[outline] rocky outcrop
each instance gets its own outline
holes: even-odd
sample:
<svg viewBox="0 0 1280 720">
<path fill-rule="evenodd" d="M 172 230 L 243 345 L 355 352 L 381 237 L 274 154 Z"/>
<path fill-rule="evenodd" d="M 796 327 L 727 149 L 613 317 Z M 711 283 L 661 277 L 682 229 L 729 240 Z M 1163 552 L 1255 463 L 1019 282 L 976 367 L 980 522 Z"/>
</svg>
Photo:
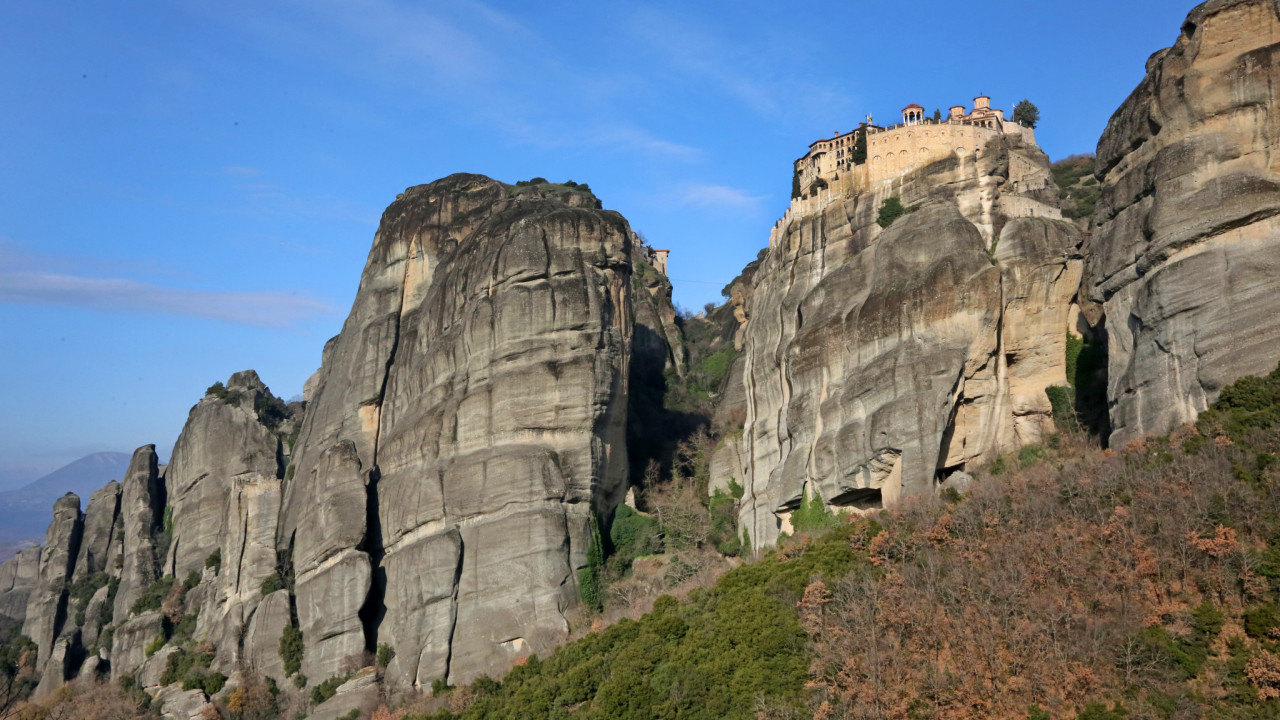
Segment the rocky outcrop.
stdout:
<svg viewBox="0 0 1280 720">
<path fill-rule="evenodd" d="M 166 477 L 167 499 L 170 505 L 173 530 L 165 572 L 180 578 L 192 570 L 202 570 L 208 557 L 221 548 L 224 537 L 243 534 L 244 515 L 237 513 L 227 516 L 231 495 L 241 489 L 281 478 L 281 440 L 261 417 L 274 398 L 253 370 L 233 374 L 224 387 L 217 387 L 193 408 L 175 445 Z M 284 419 L 283 406 L 274 418 L 277 424 Z M 274 572 L 273 552 L 267 571 Z"/>
<path fill-rule="evenodd" d="M 333 697 L 317 706 L 308 717 L 312 720 L 340 720 L 353 712 L 358 712 L 362 718 L 365 714 L 372 713 L 379 703 L 379 688 L 376 675 L 373 668 L 367 668 L 357 673 L 337 688 Z"/>
<path fill-rule="evenodd" d="M 233 374 L 225 384 L 216 383 L 192 410 L 177 442 L 165 477 L 173 531 L 164 571 L 181 580 L 196 572 L 201 581 L 186 602 L 197 619 L 195 636 L 212 644 L 217 650 L 215 666 L 228 674 L 237 668 L 248 651 L 242 646 L 246 628 L 262 597 L 263 582 L 278 575 L 276 538 L 287 444 L 294 437 L 297 410 L 276 399 L 252 369 Z M 269 646 L 277 652 L 279 632 Z"/>
<path fill-rule="evenodd" d="M 1080 274 L 1078 229 L 1060 220 L 1046 157 L 1036 148 L 1002 136 L 978 152 L 929 165 L 873 192 L 838 198 L 822 207 L 795 207 L 775 228 L 744 312 L 742 386 L 745 397 L 745 427 L 738 452 L 716 451 L 716 474 L 746 479 L 739 521 L 757 547 L 772 544 L 805 494 L 818 493 L 829 505 L 857 509 L 878 507 L 907 494 L 928 492 L 949 475 L 1040 438 L 1053 428 L 1045 386 L 1065 383 L 1064 352 L 1066 319 Z M 890 195 L 916 209 L 881 231 L 874 218 Z"/>
<path fill-rule="evenodd" d="M 118 623 L 114 630 L 112 646 L 110 650 L 111 674 L 114 679 L 135 672 L 146 660 L 146 648 L 159 636 L 164 633 L 164 618 L 159 611 L 151 611 L 132 616 L 126 614 L 118 615 L 129 619 Z"/>
<path fill-rule="evenodd" d="M 291 626 L 291 603 L 289 591 L 283 589 L 265 596 L 257 606 L 248 624 L 244 637 L 244 659 L 248 665 L 262 675 L 274 678 L 279 685 L 283 685 L 286 677 L 283 662 L 279 652 L 280 640 L 286 627 Z"/>
<path fill-rule="evenodd" d="M 29 598 L 38 583 L 40 559 L 43 548 L 33 547 L 22 550 L 0 566 L 0 616 L 20 626 L 25 622 Z"/>
<path fill-rule="evenodd" d="M 119 568 L 123 552 L 121 532 L 123 527 L 123 521 L 120 515 L 121 483 L 113 481 L 93 493 L 85 511 L 83 537 L 75 564 L 73 580 L 80 580 L 97 573 Z"/>
<path fill-rule="evenodd" d="M 1280 136 L 1276 112 L 1280 26 L 1277 5 L 1270 0 L 1211 0 L 1191 11 L 1174 46 L 1156 53 L 1147 63 L 1147 76 L 1111 119 L 1098 145 L 1097 174 L 1102 182 L 1084 288 L 1104 308 L 1109 357 L 1109 401 L 1113 444 L 1147 433 L 1162 433 L 1193 419 L 1215 399 L 1222 387 L 1244 374 L 1264 374 L 1276 365 L 1280 326 L 1273 281 L 1280 266 L 1280 172 L 1275 159 Z"/>
<path fill-rule="evenodd" d="M 73 494 L 69 493 L 56 502 L 53 509 L 53 520 L 46 533 L 46 541 L 41 553 L 36 586 L 30 596 L 22 633 L 33 640 L 38 648 L 37 669 L 43 674 L 37 693 L 42 696 L 51 692 L 67 677 L 64 667 L 67 653 L 65 640 L 60 644 L 61 650 L 56 661 L 52 660 L 52 654 L 67 623 L 68 591 L 83 532 L 83 518 L 80 512 L 80 500 Z"/>
<path fill-rule="evenodd" d="M 630 230 L 619 214 L 603 211 L 591 194 L 563 186 L 507 186 L 479 176 L 457 175 L 406 191 L 383 215 L 350 316 L 326 352 L 286 487 L 277 547 L 289 550 L 296 579 L 296 613 L 306 645 L 303 673 L 316 681 L 338 674 L 345 660 L 385 642 L 396 648 L 386 679 L 395 686 L 429 686 L 435 679 L 464 680 L 554 645 L 568 632 L 564 613 L 577 597 L 575 569 L 585 564 L 592 510 L 608 512 L 625 493 L 626 455 L 623 440 L 631 311 L 628 293 Z"/>
<path fill-rule="evenodd" d="M 166 502 L 164 480 L 160 473 L 154 445 L 145 445 L 135 451 L 121 488 L 121 567 L 119 573 L 120 585 L 114 601 L 114 617 L 120 619 L 127 618 L 133 605 L 146 588 L 160 578 L 158 553 L 155 543 L 156 534 L 163 531 Z M 113 673 L 119 670 L 113 664 Z"/>
</svg>

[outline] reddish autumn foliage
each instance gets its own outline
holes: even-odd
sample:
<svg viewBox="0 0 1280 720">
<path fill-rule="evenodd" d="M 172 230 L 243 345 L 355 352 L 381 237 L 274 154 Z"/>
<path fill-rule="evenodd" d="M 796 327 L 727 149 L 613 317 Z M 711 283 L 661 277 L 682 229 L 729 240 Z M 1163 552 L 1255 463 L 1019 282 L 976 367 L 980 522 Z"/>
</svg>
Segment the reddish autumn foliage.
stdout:
<svg viewBox="0 0 1280 720">
<path fill-rule="evenodd" d="M 810 683 L 813 717 L 967 720 L 1028 717 L 1030 707 L 1053 718 L 1091 717 L 1088 702 L 1123 703 L 1128 718 L 1167 718 L 1176 707 L 1235 708 L 1221 717 L 1254 717 L 1260 702 L 1280 697 L 1280 647 L 1269 633 L 1280 624 L 1276 588 L 1280 568 L 1280 506 L 1280 483 L 1269 461 L 1255 459 L 1258 449 L 1275 451 L 1278 438 L 1255 436 L 1249 450 L 1226 443 L 1199 443 L 1191 454 L 1163 439 L 1144 438 L 1119 452 L 1059 453 L 1017 475 L 983 479 L 957 504 L 921 499 L 862 522 L 883 528 L 867 543 L 855 534 L 870 562 L 836 583 L 812 582 L 796 607 L 813 649 Z M 1241 464 L 1261 469 L 1241 474 Z"/>
</svg>

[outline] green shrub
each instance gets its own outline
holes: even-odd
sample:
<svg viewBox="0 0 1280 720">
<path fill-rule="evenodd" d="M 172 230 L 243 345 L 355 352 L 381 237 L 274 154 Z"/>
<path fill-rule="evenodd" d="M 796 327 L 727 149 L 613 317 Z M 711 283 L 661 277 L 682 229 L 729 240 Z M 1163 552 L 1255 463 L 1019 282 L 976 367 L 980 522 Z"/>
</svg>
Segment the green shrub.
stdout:
<svg viewBox="0 0 1280 720">
<path fill-rule="evenodd" d="M 339 718 L 339 720 L 359 720 L 360 712 L 359 708 L 354 708 L 344 715 Z"/>
<path fill-rule="evenodd" d="M 437 697 L 454 689 L 454 687 L 448 684 L 445 678 L 441 677 L 433 680 L 431 688 L 431 693 L 433 697 Z"/>
<path fill-rule="evenodd" d="M 699 366 L 698 376 L 696 380 L 699 387 L 708 392 L 718 392 L 727 374 L 738 354 L 734 349 L 725 349 L 716 352 L 703 359 Z"/>
<path fill-rule="evenodd" d="M 907 212 L 906 208 L 902 205 L 901 200 L 898 196 L 893 196 L 886 199 L 881 206 L 877 218 L 877 224 L 882 228 L 886 228 Z"/>
<path fill-rule="evenodd" d="M 161 633 L 153 639 L 153 641 L 145 647 L 144 652 L 146 657 L 151 657 L 167 643 L 167 639 L 163 633 Z"/>
<path fill-rule="evenodd" d="M 293 676 L 293 682 L 295 686 L 300 689 L 305 687 L 308 683 L 308 680 L 306 676 L 300 673 L 298 673 Z"/>
<path fill-rule="evenodd" d="M 1250 430 L 1270 428 L 1280 423 L 1280 365 L 1265 377 L 1243 376 L 1222 390 L 1219 397 L 1197 421 L 1197 427 L 1207 436 L 1222 431 L 1236 443 L 1244 443 Z"/>
<path fill-rule="evenodd" d="M 376 661 L 378 666 L 386 668 L 395 656 L 395 650 L 389 643 L 380 643 L 377 648 Z"/>
<path fill-rule="evenodd" d="M 601 589 L 601 572 L 604 563 L 603 550 L 598 523 L 593 513 L 590 517 L 590 537 L 586 565 L 578 571 L 580 593 L 583 604 L 590 608 L 598 610 L 603 607 L 603 599 Z"/>
<path fill-rule="evenodd" d="M 160 609 L 164 600 L 171 591 L 175 581 L 174 576 L 165 576 L 148 586 L 134 602 L 130 612 L 135 615 Z"/>
<path fill-rule="evenodd" d="M 634 558 L 661 553 L 663 548 L 661 533 L 657 520 L 649 516 L 638 513 L 629 506 L 623 505 L 617 508 L 610 531 L 610 537 L 614 550 L 614 562 L 620 564 L 624 569 L 629 568 Z"/>
<path fill-rule="evenodd" d="M 206 389 L 205 396 L 211 396 L 223 401 L 228 401 L 231 396 L 231 394 L 221 381 L 217 381 Z"/>
<path fill-rule="evenodd" d="M 188 574 L 183 583 L 184 592 L 188 592 L 196 587 L 201 582 L 201 575 L 199 571 L 192 569 Z"/>
<path fill-rule="evenodd" d="M 165 668 L 159 679 L 162 685 L 168 685 L 179 682 L 183 683 L 185 691 L 203 687 L 205 677 L 213 659 L 213 655 L 209 653 L 196 653 L 180 649 L 167 657 Z"/>
<path fill-rule="evenodd" d="M 213 672 L 206 675 L 203 681 L 202 688 L 206 695 L 211 697 L 221 691 L 226 683 L 227 677 L 223 674 L 219 672 Z"/>
<path fill-rule="evenodd" d="M 1280 615 L 1277 611 L 1277 606 L 1272 602 L 1246 610 L 1243 616 L 1243 628 L 1248 636 L 1257 639 L 1266 639 L 1270 637 L 1270 632 L 1280 625 Z"/>
<path fill-rule="evenodd" d="M 171 638 L 176 641 L 180 642 L 191 638 L 195 630 L 197 622 L 197 614 L 189 614 L 183 616 L 180 620 L 174 627 Z"/>
<path fill-rule="evenodd" d="M 716 489 L 709 501 L 708 508 L 711 520 L 711 524 L 708 536 L 709 542 L 715 546 L 720 553 L 729 556 L 737 556 L 741 551 L 741 544 L 737 530 L 737 516 L 738 502 L 736 498 L 722 489 Z"/>
<path fill-rule="evenodd" d="M 262 581 L 260 589 L 261 593 L 264 597 L 285 588 L 283 580 L 276 574 L 271 574 Z"/>
<path fill-rule="evenodd" d="M 219 547 L 212 552 L 206 559 L 204 564 L 206 568 L 210 568 L 213 569 L 215 575 L 220 574 L 221 564 L 221 552 Z"/>
<path fill-rule="evenodd" d="M 302 632 L 297 627 L 287 626 L 283 630 L 279 646 L 279 654 L 283 661 L 286 676 L 294 675 L 300 669 L 304 651 L 304 642 Z"/>
<path fill-rule="evenodd" d="M 792 514 L 790 519 L 792 527 L 797 534 L 821 532 L 838 526 L 841 520 L 839 515 L 828 510 L 816 488 L 813 493 L 801 499 L 800 505 Z"/>
<path fill-rule="evenodd" d="M 1065 429 L 1073 427 L 1077 424 L 1074 406 L 1074 393 L 1070 387 L 1058 385 L 1054 385 L 1044 388 L 1051 405 L 1053 419 L 1056 426 L 1061 429 Z"/>
<path fill-rule="evenodd" d="M 1044 458 L 1043 449 L 1035 445 L 1026 445 L 1019 449 L 1018 454 L 1019 466 L 1022 468 L 1027 468 Z"/>
<path fill-rule="evenodd" d="M 851 151 L 851 158 L 853 163 L 857 164 L 861 164 L 865 163 L 867 156 L 866 133 L 866 126 L 861 124 L 856 131 L 853 147 Z"/>
<path fill-rule="evenodd" d="M 774 555 L 729 571 L 712 587 L 693 592 L 685 603 L 665 595 L 656 600 L 650 613 L 635 621 L 626 619 L 558 649 L 544 660 L 534 655 L 500 681 L 480 681 L 472 687 L 474 703 L 458 715 L 442 714 L 436 717 L 487 718 L 542 718 L 571 716 L 565 709 L 581 706 L 573 715 L 591 719 L 706 718 L 741 720 L 756 717 L 755 705 L 768 700 L 791 714 L 774 717 L 802 717 L 811 658 L 805 649 L 806 635 L 795 610 L 805 586 L 818 576 L 831 582 L 849 572 L 856 560 L 850 541 L 854 524 L 845 524 L 834 531 L 811 541 L 803 553 L 785 559 Z M 443 695 L 449 689 L 442 678 L 433 683 L 433 695 Z"/>
<path fill-rule="evenodd" d="M 338 687 L 342 685 L 350 676 L 334 676 L 323 681 L 311 689 L 311 699 L 314 704 L 320 704 L 331 698 L 336 694 Z"/>
</svg>

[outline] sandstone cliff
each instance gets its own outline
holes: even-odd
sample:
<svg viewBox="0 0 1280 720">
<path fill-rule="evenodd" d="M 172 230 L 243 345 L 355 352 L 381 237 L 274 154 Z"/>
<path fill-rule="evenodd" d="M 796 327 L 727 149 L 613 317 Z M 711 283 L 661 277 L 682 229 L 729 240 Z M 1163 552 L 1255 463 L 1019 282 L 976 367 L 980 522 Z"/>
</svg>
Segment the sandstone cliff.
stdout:
<svg viewBox="0 0 1280 720">
<path fill-rule="evenodd" d="M 1113 444 L 1150 432 L 1162 433 L 1192 419 L 1213 401 L 1223 386 L 1244 374 L 1262 374 L 1275 366 L 1280 316 L 1275 310 L 1274 279 L 1280 267 L 1280 169 L 1275 156 L 1280 134 L 1276 111 L 1280 26 L 1277 5 L 1269 0 L 1211 0 L 1190 12 L 1175 45 L 1150 57 L 1145 78 L 1112 118 L 1098 145 L 1098 176 L 1103 186 L 1095 217 L 1095 231 L 1088 245 L 1085 286 L 1092 299 L 1103 306 L 1109 343 L 1109 397 Z"/>
<path fill-rule="evenodd" d="M 739 519 L 756 547 L 771 546 L 804 495 L 818 493 L 829 505 L 861 509 L 881 506 L 907 494 L 931 491 L 935 483 L 1023 444 L 1037 442 L 1053 428 L 1045 387 L 1064 384 L 1064 348 L 1067 317 L 1080 275 L 1079 230 L 1060 219 L 1046 157 L 1036 148 L 1007 137 L 995 139 L 979 152 L 928 165 L 875 192 L 794 207 L 775 228 L 744 308 L 742 387 L 746 399 L 743 436 L 720 447 L 713 462 L 713 486 L 733 475 L 746 488 Z M 882 203 L 892 195 L 917 208 L 882 231 L 875 220 Z"/>
<path fill-rule="evenodd" d="M 604 516 L 626 492 L 625 405 L 631 322 L 629 283 L 630 231 L 621 215 L 603 210 L 591 194 L 562 186 L 507 186 L 480 176 L 457 175 L 406 191 L 384 214 L 350 316 L 323 362 L 286 487 L 277 547 L 290 554 L 296 579 L 296 614 L 306 645 L 303 673 L 318 680 L 338 674 L 345 660 L 387 642 L 396 650 L 386 677 L 393 686 L 428 686 L 437 679 L 464 680 L 558 643 L 568 633 L 564 613 L 577 600 L 576 569 L 585 564 L 593 509 Z"/>
</svg>

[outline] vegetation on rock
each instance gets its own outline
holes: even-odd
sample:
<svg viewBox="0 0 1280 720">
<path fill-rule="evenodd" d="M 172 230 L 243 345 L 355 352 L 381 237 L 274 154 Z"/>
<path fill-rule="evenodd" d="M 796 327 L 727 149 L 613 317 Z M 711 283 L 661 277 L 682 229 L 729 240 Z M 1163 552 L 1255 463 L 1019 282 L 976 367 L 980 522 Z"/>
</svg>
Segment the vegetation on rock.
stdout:
<svg viewBox="0 0 1280 720">
<path fill-rule="evenodd" d="M 1063 216 L 1069 219 L 1086 221 L 1084 226 L 1090 228 L 1096 204 L 1100 196 L 1101 187 L 1094 175 L 1097 160 L 1093 154 L 1073 155 L 1052 164 L 1051 172 L 1055 182 L 1059 189 L 1059 198 L 1063 207 Z"/>
<path fill-rule="evenodd" d="M 903 206 L 898 196 L 892 196 L 883 201 L 877 216 L 877 224 L 882 228 L 886 228 L 900 217 L 908 212 L 907 208 Z"/>
<path fill-rule="evenodd" d="M 1028 128 L 1035 128 L 1040 119 L 1040 114 L 1037 106 L 1029 101 L 1029 99 L 1024 99 L 1015 106 L 1012 117 L 1012 121 Z"/>
<path fill-rule="evenodd" d="M 1071 434 L 1019 455 L 1019 468 L 943 500 L 913 497 L 891 510 L 841 521 L 821 536 L 801 534 L 782 549 L 723 576 L 714 587 L 693 591 L 685 603 L 663 596 L 640 620 L 624 620 L 541 658 L 532 657 L 500 682 L 488 680 L 482 690 L 459 688 L 465 706 L 408 718 L 554 718 L 751 717 L 1018 718 L 1096 720 L 1187 717 L 1272 718 L 1280 692 L 1280 468 L 1262 457 L 1280 449 L 1280 368 L 1265 378 L 1246 378 L 1232 385 L 1200 422 L 1166 437 L 1137 440 L 1120 451 L 1089 450 L 1083 434 Z M 826 513 L 820 498 L 810 495 L 795 515 Z M 625 537 L 637 537 L 633 516 L 624 513 Z"/>
<path fill-rule="evenodd" d="M 303 635 L 300 629 L 292 626 L 287 626 L 283 629 L 279 645 L 279 654 L 283 662 L 286 676 L 292 676 L 300 670 L 304 649 Z"/>
</svg>

